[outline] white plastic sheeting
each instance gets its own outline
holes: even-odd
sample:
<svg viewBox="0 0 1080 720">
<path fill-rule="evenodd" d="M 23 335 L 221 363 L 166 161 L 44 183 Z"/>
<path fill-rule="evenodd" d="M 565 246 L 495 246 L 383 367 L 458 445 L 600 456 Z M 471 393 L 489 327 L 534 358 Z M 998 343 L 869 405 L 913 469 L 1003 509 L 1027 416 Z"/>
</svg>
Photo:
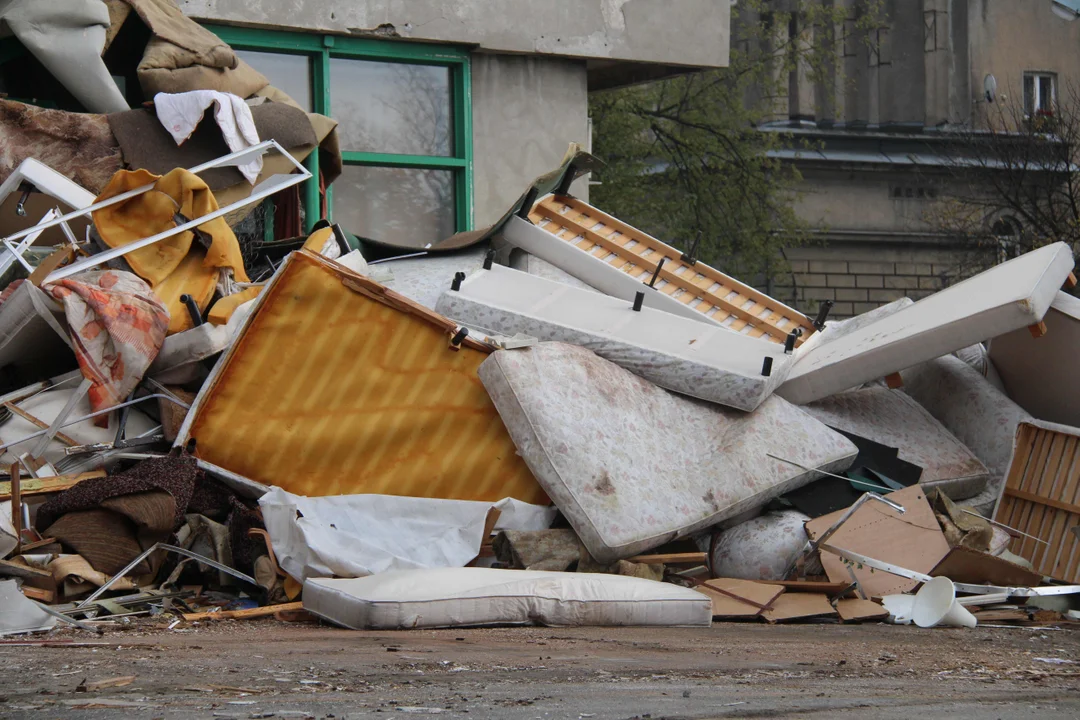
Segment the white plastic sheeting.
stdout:
<svg viewBox="0 0 1080 720">
<path fill-rule="evenodd" d="M 539 530 L 548 528 L 555 516 L 555 509 L 524 503 L 510 498 L 494 503 L 367 494 L 323 497 L 297 496 L 275 487 L 258 499 L 279 565 L 288 573 L 299 580 L 333 576 L 351 578 L 398 570 L 464 566 L 476 557 L 483 539 L 483 531 L 489 510 L 494 507 L 501 511 L 496 529 Z"/>
</svg>

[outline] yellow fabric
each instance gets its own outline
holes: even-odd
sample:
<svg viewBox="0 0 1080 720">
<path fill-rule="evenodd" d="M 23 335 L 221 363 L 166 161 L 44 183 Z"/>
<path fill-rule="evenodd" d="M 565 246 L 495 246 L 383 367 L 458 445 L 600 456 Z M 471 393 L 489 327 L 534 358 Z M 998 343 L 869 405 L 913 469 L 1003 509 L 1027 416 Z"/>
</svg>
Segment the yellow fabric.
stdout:
<svg viewBox="0 0 1080 720">
<path fill-rule="evenodd" d="M 160 283 L 153 288 L 154 294 L 162 300 L 169 312 L 170 321 L 167 334 L 171 335 L 192 328 L 193 324 L 187 307 L 180 299 L 181 295 L 188 294 L 194 298 L 201 312 L 205 312 L 216 290 L 217 271 L 212 269 L 208 272 L 203 263 L 205 254 L 201 247 L 193 247 L 176 268 Z"/>
<path fill-rule="evenodd" d="M 187 231 L 127 254 L 124 258 L 135 273 L 149 282 L 157 295 L 168 307 L 171 319 L 169 334 L 191 328 L 191 319 L 179 299 L 182 294 L 191 294 L 204 312 L 212 297 L 219 269 L 230 268 L 236 281 L 248 282 L 237 239 L 224 219 L 218 218 L 197 226 L 212 239 L 208 250 L 194 240 L 194 233 Z M 154 189 L 117 204 L 93 212 L 93 220 L 99 235 L 110 248 L 120 247 L 177 226 L 174 214 L 178 213 L 191 220 L 218 210 L 217 201 L 207 185 L 196 175 L 179 168 L 159 177 L 143 169 L 117 172 L 97 199 L 101 201 L 153 182 Z"/>
<path fill-rule="evenodd" d="M 245 289 L 237 293 L 219 299 L 210 309 L 209 313 L 206 317 L 207 321 L 215 325 L 223 325 L 227 323 L 238 306 L 256 298 L 262 288 L 254 287 Z"/>
<path fill-rule="evenodd" d="M 301 249 L 317 254 L 322 254 L 322 250 L 327 243 L 333 236 L 333 227 L 324 227 L 310 234 L 308 238 Z"/>
<path fill-rule="evenodd" d="M 521 458 L 475 371 L 488 354 L 466 346 L 457 351 L 448 349 L 448 333 L 419 315 L 426 311 L 397 309 L 344 286 L 343 279 L 358 277 L 337 265 L 305 252 L 295 252 L 266 289 L 259 310 L 225 359 L 220 375 L 196 406 L 191 432 L 199 458 L 259 482 L 307 496 L 365 493 L 492 501 L 508 496 L 544 505 L 549 501 Z"/>
</svg>

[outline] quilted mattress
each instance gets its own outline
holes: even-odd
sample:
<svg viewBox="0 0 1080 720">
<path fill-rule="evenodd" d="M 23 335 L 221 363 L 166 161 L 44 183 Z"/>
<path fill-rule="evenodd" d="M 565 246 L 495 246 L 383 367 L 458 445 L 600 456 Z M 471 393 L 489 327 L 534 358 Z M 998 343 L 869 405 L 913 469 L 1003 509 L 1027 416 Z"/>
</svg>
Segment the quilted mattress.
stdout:
<svg viewBox="0 0 1080 720">
<path fill-rule="evenodd" d="M 1040 322 L 1074 266 L 1073 253 L 1067 244 L 1059 242 L 1038 249 L 995 267 L 886 316 L 830 339 L 824 337 L 798 350 L 796 360 L 787 379 L 776 392 L 795 404 L 805 404 L 857 386 L 982 341 Z"/>
<path fill-rule="evenodd" d="M 883 387 L 871 387 L 838 394 L 804 406 L 806 412 L 828 426 L 899 450 L 898 458 L 924 468 L 918 483 L 928 488 L 939 488 L 952 499 L 959 500 L 975 496 L 986 487 L 989 472 L 983 463 L 926 410 L 904 392 Z"/>
<path fill-rule="evenodd" d="M 646 307 L 633 311 L 631 302 L 573 287 L 497 265 L 468 277 L 457 291 L 447 289 L 435 307 L 438 312 L 471 328 L 511 336 L 519 332 L 547 341 L 559 341 L 579 345 L 662 387 L 705 400 L 747 411 L 756 409 L 785 377 L 792 360 L 781 345 Z M 772 365 L 769 376 L 761 374 L 766 357 Z"/>
<path fill-rule="evenodd" d="M 850 441 L 777 396 L 767 399 L 752 415 L 672 394 L 581 347 L 558 343 L 544 343 L 528 349 L 496 352 L 477 371 L 527 465 L 597 560 L 611 563 L 763 506 L 770 500 L 820 476 L 810 468 L 836 472 L 847 468 L 858 452 Z"/>
<path fill-rule="evenodd" d="M 308 579 L 303 586 L 303 608 L 331 622 L 352 629 L 401 629 L 501 625 L 592 626 L 710 626 L 712 615 L 711 600 L 700 593 L 672 584 L 618 575 L 473 568 L 444 568 L 388 572 L 357 579 Z"/>
</svg>

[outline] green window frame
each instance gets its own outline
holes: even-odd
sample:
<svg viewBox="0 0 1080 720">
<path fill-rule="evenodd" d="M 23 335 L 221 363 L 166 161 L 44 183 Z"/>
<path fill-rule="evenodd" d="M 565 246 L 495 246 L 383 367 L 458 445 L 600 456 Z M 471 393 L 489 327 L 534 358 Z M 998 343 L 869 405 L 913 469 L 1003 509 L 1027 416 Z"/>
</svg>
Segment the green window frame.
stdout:
<svg viewBox="0 0 1080 720">
<path fill-rule="evenodd" d="M 467 49 L 409 42 L 312 33 L 245 28 L 210 24 L 206 27 L 235 49 L 303 55 L 310 57 L 313 112 L 334 117 L 330 85 L 330 58 L 348 58 L 393 63 L 443 66 L 451 70 L 452 154 L 448 156 L 413 155 L 372 152 L 342 152 L 343 164 L 395 168 L 452 170 L 454 179 L 454 215 L 456 232 L 464 232 L 473 228 L 473 154 L 470 58 Z M 302 200 L 307 208 L 305 223 L 308 232 L 318 219 L 320 206 L 318 153 L 314 152 L 305 163 L 314 176 L 306 185 Z M 332 185 L 326 189 L 327 212 L 332 221 L 333 189 Z"/>
</svg>

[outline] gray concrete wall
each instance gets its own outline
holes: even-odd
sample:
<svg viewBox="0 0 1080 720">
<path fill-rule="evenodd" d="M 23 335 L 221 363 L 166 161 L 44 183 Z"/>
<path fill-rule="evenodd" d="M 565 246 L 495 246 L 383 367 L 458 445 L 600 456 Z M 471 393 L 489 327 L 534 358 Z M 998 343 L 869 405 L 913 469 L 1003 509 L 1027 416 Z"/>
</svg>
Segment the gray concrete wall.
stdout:
<svg viewBox="0 0 1080 720">
<path fill-rule="evenodd" d="M 557 55 L 580 58 L 643 62 L 696 67 L 720 67 L 728 65 L 730 6 L 729 0 L 484 0 L 177 0 L 185 13 L 200 20 L 334 32 L 392 32 L 404 38 L 434 42 L 471 44 L 492 52 Z"/>
<path fill-rule="evenodd" d="M 535 177 L 557 167 L 571 141 L 588 146 L 586 62 L 549 58 L 475 53 L 472 60 L 474 147 L 474 226 L 484 227 L 498 219 L 524 191 Z M 571 188 L 574 195 L 587 200 L 587 178 L 582 178 Z"/>
</svg>

